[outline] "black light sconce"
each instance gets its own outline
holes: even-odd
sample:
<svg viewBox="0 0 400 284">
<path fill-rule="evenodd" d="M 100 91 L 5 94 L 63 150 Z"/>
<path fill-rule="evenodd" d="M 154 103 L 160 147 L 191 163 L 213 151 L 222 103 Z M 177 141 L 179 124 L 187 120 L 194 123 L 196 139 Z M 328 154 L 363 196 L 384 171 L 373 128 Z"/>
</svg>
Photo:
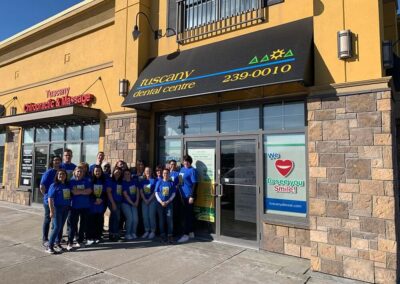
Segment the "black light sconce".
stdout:
<svg viewBox="0 0 400 284">
<path fill-rule="evenodd" d="M 129 89 L 129 80 L 125 79 L 121 79 L 120 81 L 119 79 L 119 96 L 126 97 L 128 95 Z"/>
<path fill-rule="evenodd" d="M 352 47 L 353 43 L 353 39 L 352 32 L 349 30 L 340 30 L 342 31 L 338 31 L 337 35 L 338 49 L 338 58 L 342 60 L 345 60 L 353 57 L 353 49 Z"/>
<path fill-rule="evenodd" d="M 384 40 L 382 43 L 382 62 L 384 69 L 392 69 L 394 66 L 394 62 L 393 49 L 394 45 L 398 43 L 400 41 L 396 41 L 394 44 L 391 40 Z"/>
<path fill-rule="evenodd" d="M 146 19 L 149 25 L 149 26 L 152 31 L 154 35 L 154 39 L 157 40 L 167 35 L 167 32 L 163 35 L 161 29 L 155 30 L 153 28 L 150 21 L 149 17 L 143 12 L 138 12 L 136 15 L 136 19 L 134 29 L 132 32 L 133 39 L 135 40 L 140 36 L 141 32 L 139 29 L 138 24 L 138 19 L 139 15 L 143 15 Z M 176 31 L 172 28 L 168 28 L 170 27 L 166 28 L 166 31 L 171 31 L 173 33 L 169 33 L 169 35 L 176 35 Z"/>
</svg>

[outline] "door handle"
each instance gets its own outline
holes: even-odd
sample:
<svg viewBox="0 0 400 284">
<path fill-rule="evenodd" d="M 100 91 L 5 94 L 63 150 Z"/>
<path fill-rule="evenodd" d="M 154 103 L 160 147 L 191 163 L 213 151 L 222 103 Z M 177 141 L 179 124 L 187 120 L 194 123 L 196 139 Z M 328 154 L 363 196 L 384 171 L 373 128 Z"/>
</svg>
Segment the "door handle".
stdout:
<svg viewBox="0 0 400 284">
<path fill-rule="evenodd" d="M 220 191 L 218 196 L 221 197 L 223 196 L 223 184 L 221 184 L 220 187 Z"/>
<path fill-rule="evenodd" d="M 217 197 L 218 196 L 217 191 L 217 187 L 220 185 L 216 183 L 214 184 L 213 184 L 211 192 L 211 196 L 213 197 Z"/>
</svg>

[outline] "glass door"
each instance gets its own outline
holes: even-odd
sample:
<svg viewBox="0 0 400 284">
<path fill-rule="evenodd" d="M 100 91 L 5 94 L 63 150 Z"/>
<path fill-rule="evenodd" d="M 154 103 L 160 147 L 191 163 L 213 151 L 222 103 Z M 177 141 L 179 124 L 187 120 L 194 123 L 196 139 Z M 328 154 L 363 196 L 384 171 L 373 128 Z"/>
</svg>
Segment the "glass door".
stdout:
<svg viewBox="0 0 400 284">
<path fill-rule="evenodd" d="M 219 161 L 220 175 L 220 189 L 218 193 L 217 207 L 219 208 L 220 228 L 220 236 L 239 239 L 245 241 L 257 241 L 258 230 L 257 205 L 258 196 L 257 177 L 257 143 L 256 139 L 235 139 L 231 140 L 220 140 L 220 157 Z"/>
<path fill-rule="evenodd" d="M 47 169 L 47 165 L 49 160 L 48 154 L 49 150 L 48 145 L 35 145 L 34 150 L 34 174 L 33 195 L 33 202 L 42 203 L 43 201 L 43 196 L 40 192 L 40 183 L 42 176 Z"/>
<path fill-rule="evenodd" d="M 194 211 L 196 223 L 195 226 L 197 235 L 210 236 L 216 233 L 216 212 L 215 208 L 216 184 L 216 140 L 208 141 L 187 141 L 186 146 L 187 154 L 191 156 L 193 160 L 192 166 L 196 168 L 199 182 L 197 189 L 197 197 L 195 201 Z"/>
</svg>

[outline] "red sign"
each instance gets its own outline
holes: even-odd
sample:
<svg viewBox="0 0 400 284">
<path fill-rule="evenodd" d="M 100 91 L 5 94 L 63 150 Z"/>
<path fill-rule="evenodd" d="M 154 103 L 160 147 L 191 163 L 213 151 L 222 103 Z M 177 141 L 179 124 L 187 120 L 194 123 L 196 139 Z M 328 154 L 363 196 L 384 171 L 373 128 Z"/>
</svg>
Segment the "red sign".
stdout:
<svg viewBox="0 0 400 284">
<path fill-rule="evenodd" d="M 24 107 L 24 111 L 27 112 L 33 112 L 46 110 L 51 109 L 73 105 L 89 105 L 95 98 L 95 96 L 91 94 L 83 94 L 81 95 L 72 97 L 67 95 L 65 96 L 52 99 L 49 99 L 48 101 L 40 103 L 33 103 L 25 104 Z"/>
<path fill-rule="evenodd" d="M 276 160 L 275 162 L 275 166 L 278 171 L 281 175 L 285 177 L 289 175 L 293 169 L 294 165 L 293 161 L 289 160 Z"/>
</svg>

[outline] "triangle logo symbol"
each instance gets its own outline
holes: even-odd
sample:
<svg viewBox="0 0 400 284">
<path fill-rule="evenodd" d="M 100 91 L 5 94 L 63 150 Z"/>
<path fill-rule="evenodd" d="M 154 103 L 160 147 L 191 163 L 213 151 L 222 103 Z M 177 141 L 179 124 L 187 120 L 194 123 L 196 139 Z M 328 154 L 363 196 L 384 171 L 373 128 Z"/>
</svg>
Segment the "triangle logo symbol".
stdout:
<svg viewBox="0 0 400 284">
<path fill-rule="evenodd" d="M 249 62 L 249 66 L 251 64 L 253 64 L 259 63 L 257 56 L 256 56 Z"/>
<path fill-rule="evenodd" d="M 284 58 L 289 57 L 295 56 L 294 55 L 291 49 L 289 50 L 288 50 L 284 56 Z"/>
<path fill-rule="evenodd" d="M 266 54 L 261 60 L 260 62 L 266 62 L 270 60 L 268 54 Z"/>
</svg>

